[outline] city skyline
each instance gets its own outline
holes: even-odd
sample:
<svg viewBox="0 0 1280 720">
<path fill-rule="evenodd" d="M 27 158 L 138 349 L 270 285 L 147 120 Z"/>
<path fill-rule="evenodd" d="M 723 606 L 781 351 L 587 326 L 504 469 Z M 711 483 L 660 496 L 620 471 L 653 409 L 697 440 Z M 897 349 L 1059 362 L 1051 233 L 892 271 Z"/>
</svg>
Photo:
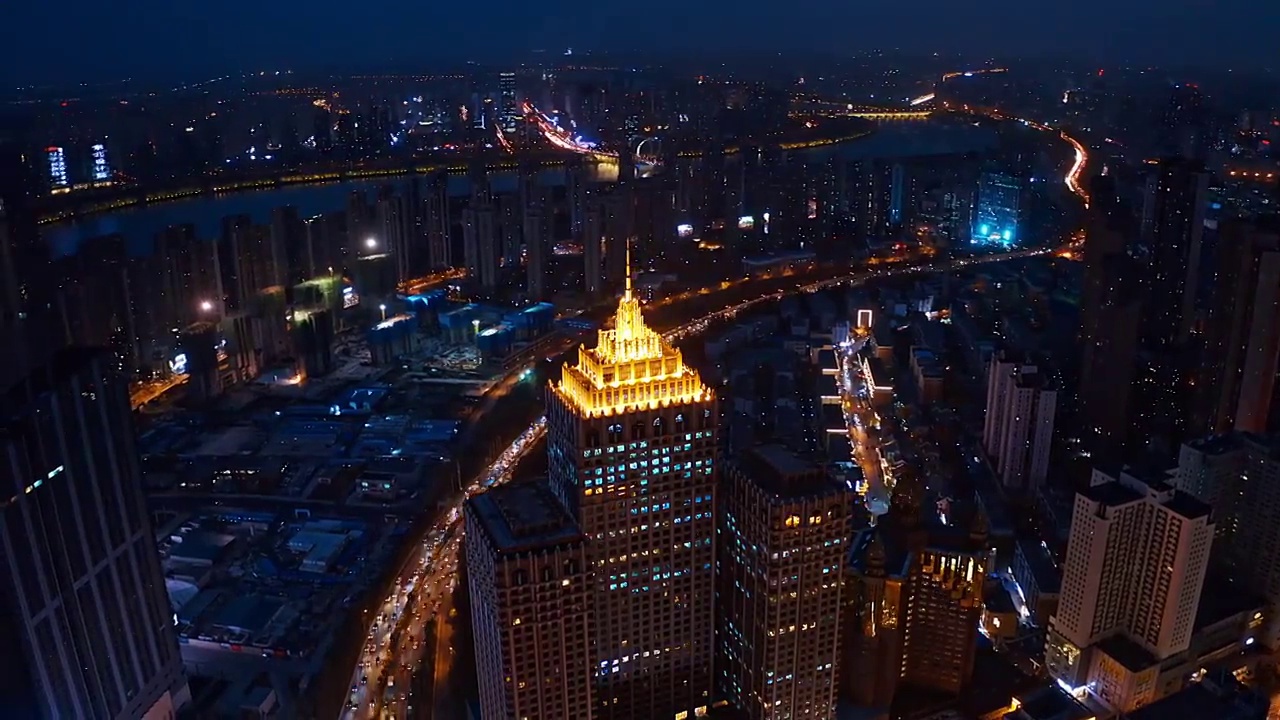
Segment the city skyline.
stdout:
<svg viewBox="0 0 1280 720">
<path fill-rule="evenodd" d="M 850 46 L 903 11 L 806 7 L 590 8 L 495 6 L 484 23 L 454 25 L 449 43 L 414 19 L 461 20 L 472 10 L 335 8 L 220 9 L 201 29 L 169 23 L 193 53 L 235 18 L 243 31 L 222 33 L 242 61 L 290 52 L 343 11 L 345 23 L 319 50 L 368 36 L 361 52 L 331 52 L 340 74 L 254 72 L 207 83 L 109 85 L 18 91 L 0 137 L 0 351 L 0 458 L 0 569 L 19 671 L 0 673 L 0 698 L 22 697 L 21 718 L 400 720 L 1093 720 L 1280 719 L 1280 384 L 1280 82 L 1088 64 L 1091 42 L 1121 42 L 1139 13 L 1164 43 L 1186 34 L 1188 8 L 1115 7 L 918 6 L 919 42 L 958 47 L 1019 27 L 1018 38 L 974 59 L 901 51 L 840 60 L 822 49 L 841 30 Z M 666 30 L 635 18 L 687 19 L 647 56 L 667 60 L 702 27 L 701 51 L 658 68 L 579 46 L 526 55 L 509 24 L 523 18 L 527 38 L 574 9 L 585 18 L 562 33 L 591 32 L 616 49 Z M 363 57 L 396 51 L 413 29 L 421 50 L 454 60 L 449 71 L 362 74 Z M 1068 64 L 990 57 L 1029 43 L 1076 48 Z M 163 42 L 104 56 L 98 70 L 146 60 Z M 765 49 L 812 26 L 803 60 Z M 756 62 L 715 64 L 714 54 L 750 41 Z M 185 10 L 173 5 L 140 20 L 139 33 Z M 1240 18 L 1225 4 L 1203 30 Z M 1052 42 L 1028 28 L 1031 21 L 1056 23 Z"/>
<path fill-rule="evenodd" d="M 6 9 L 8 26 L 57 28 L 63 53 L 43 53 L 47 34 L 19 33 L 0 52 L 0 81 L 7 85 L 123 81 L 193 81 L 235 73 L 279 70 L 318 71 L 342 66 L 378 70 L 397 65 L 418 68 L 436 63 L 518 63 L 532 52 L 623 52 L 658 57 L 672 52 L 694 58 L 726 53 L 759 58 L 761 54 L 826 53 L 834 58 L 878 50 L 1030 58 L 1060 58 L 1088 65 L 1169 63 L 1234 68 L 1275 66 L 1268 42 L 1280 29 L 1280 8 L 1234 0 L 1205 9 L 1192 0 L 1160 3 L 1140 0 L 1117 4 L 1096 0 L 1064 6 L 1029 7 L 1013 0 L 963 6 L 932 0 L 909 8 L 882 0 L 845 9 L 827 5 L 779 5 L 760 0 L 691 6 L 670 2 L 631 7 L 557 2 L 534 4 L 506 0 L 486 6 L 482 16 L 466 5 L 411 6 L 350 12 L 333 2 L 260 5 L 238 2 L 221 5 L 216 13 L 205 13 L 195 4 L 137 0 L 128 14 L 105 12 L 92 0 L 74 0 L 54 13 L 49 5 L 19 4 Z M 662 18 L 681 16 L 681 27 L 707 29 L 669 31 Z M 1203 40 L 1231 36 L 1229 45 Z M 340 33 L 332 18 L 343 16 Z"/>
</svg>

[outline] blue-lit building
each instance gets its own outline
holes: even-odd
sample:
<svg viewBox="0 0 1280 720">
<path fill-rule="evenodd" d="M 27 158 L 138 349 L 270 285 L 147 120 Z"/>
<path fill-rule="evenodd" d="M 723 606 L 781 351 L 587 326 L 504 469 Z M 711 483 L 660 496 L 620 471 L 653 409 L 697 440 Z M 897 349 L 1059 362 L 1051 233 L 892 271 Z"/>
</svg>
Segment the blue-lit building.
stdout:
<svg viewBox="0 0 1280 720">
<path fill-rule="evenodd" d="M 974 207 L 971 244 L 1009 247 L 1021 242 L 1020 224 L 1023 188 L 1023 181 L 1015 176 L 999 173 L 984 173 L 980 179 Z"/>
<path fill-rule="evenodd" d="M 509 353 L 512 347 L 514 339 L 514 330 L 512 326 L 506 323 L 501 323 L 481 330 L 476 337 L 476 344 L 479 350 L 487 357 L 502 357 Z"/>
<path fill-rule="evenodd" d="M 555 318 L 554 306 L 548 303 L 540 302 L 529 306 L 521 310 L 507 314 L 503 320 L 504 324 L 511 326 L 518 340 L 532 340 L 552 330 Z"/>
</svg>

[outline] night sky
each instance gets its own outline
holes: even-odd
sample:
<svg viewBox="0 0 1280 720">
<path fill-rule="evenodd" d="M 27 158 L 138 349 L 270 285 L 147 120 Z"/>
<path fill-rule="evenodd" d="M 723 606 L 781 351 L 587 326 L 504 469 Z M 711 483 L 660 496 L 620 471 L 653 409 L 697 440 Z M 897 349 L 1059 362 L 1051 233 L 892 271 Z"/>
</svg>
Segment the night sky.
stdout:
<svg viewBox="0 0 1280 720">
<path fill-rule="evenodd" d="M 271 69 L 355 69 L 450 59 L 495 62 L 540 48 L 642 51 L 659 57 L 664 52 L 781 52 L 811 49 L 841 53 L 895 47 L 910 51 L 960 52 L 1001 57 L 1032 53 L 1075 57 L 1087 63 L 1144 62 L 1280 67 L 1280 0 L 869 0 L 648 0 L 644 2 L 543 0 L 418 0 L 412 3 L 371 0 L 6 0 L 0 6 L 0 82 L 8 85 L 134 79 L 196 79 L 236 71 Z"/>
</svg>

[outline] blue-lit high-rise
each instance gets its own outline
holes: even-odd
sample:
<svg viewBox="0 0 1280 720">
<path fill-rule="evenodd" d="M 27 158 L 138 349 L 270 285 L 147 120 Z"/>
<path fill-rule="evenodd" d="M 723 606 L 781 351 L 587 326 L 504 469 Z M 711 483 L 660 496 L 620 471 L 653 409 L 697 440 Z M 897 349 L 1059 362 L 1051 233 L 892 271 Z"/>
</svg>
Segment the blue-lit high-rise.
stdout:
<svg viewBox="0 0 1280 720">
<path fill-rule="evenodd" d="M 999 173 L 984 173 L 979 182 L 973 216 L 971 243 L 977 245 L 992 245 L 1008 247 L 1020 243 L 1020 219 L 1023 184 L 1021 179 L 1011 175 Z"/>
</svg>

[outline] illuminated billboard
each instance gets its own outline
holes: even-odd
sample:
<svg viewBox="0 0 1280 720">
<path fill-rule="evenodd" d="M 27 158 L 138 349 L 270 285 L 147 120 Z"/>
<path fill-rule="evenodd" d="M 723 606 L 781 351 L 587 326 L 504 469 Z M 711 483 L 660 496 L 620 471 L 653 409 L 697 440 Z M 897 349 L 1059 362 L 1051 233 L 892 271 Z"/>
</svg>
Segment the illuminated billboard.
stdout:
<svg viewBox="0 0 1280 720">
<path fill-rule="evenodd" d="M 676 229 L 679 238 L 689 238 L 693 236 L 694 229 L 692 224 L 679 224 Z"/>
<path fill-rule="evenodd" d="M 187 364 L 188 362 L 186 353 L 177 353 L 169 362 L 169 366 L 172 373 L 176 375 L 187 374 Z"/>
<path fill-rule="evenodd" d="M 743 230 L 750 230 L 754 228 L 755 223 L 754 216 L 742 216 L 738 219 L 737 224 L 738 229 Z"/>
<path fill-rule="evenodd" d="M 979 183 L 971 235 L 971 244 L 1009 247 L 1015 245 L 1020 239 L 1019 227 L 1021 216 L 1023 185 L 1021 178 L 999 173 L 984 173 Z"/>
<path fill-rule="evenodd" d="M 106 150 L 104 144 L 95 144 L 91 147 L 92 153 L 92 175 L 95 182 L 107 181 L 111 179 L 111 170 L 107 158 Z"/>
<path fill-rule="evenodd" d="M 69 181 L 64 149 L 57 146 L 51 146 L 46 149 L 50 182 L 53 188 L 65 188 L 69 186 Z"/>
</svg>

